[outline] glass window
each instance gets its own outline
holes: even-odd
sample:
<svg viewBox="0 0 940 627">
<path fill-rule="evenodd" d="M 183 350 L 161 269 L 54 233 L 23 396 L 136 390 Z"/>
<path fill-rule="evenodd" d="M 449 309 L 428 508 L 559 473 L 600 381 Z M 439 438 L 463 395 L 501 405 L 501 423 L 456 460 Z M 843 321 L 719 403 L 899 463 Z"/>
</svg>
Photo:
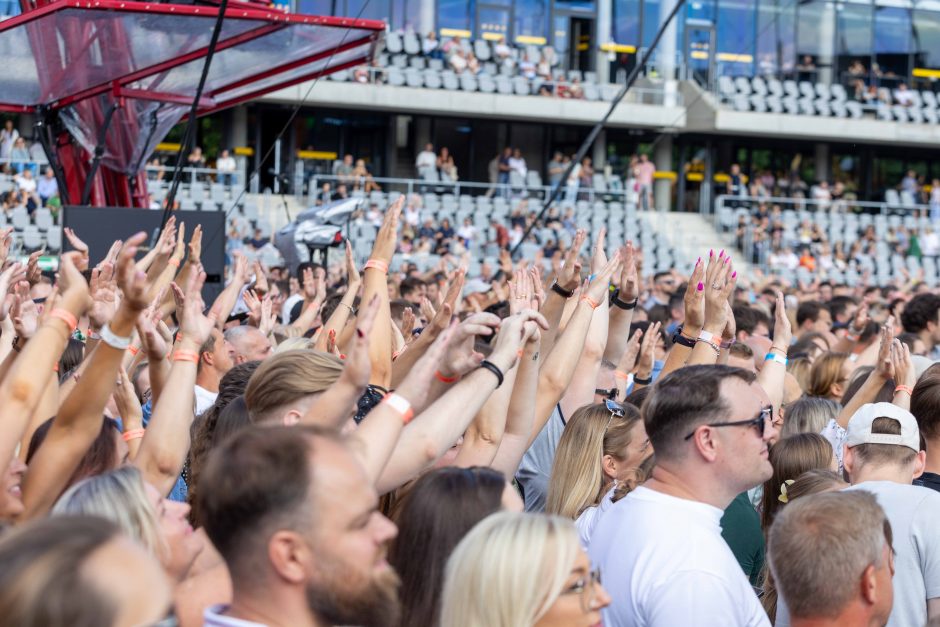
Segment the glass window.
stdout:
<svg viewBox="0 0 940 627">
<path fill-rule="evenodd" d="M 472 17 L 475 11 L 473 0 L 468 1 L 462 0 L 437 0 L 437 24 L 440 36 L 447 37 L 456 35 L 467 37 L 472 37 Z"/>
<path fill-rule="evenodd" d="M 659 24 L 659 20 L 660 0 L 643 0 L 642 40 L 644 47 L 648 47 L 652 42 L 658 30 Z"/>
<path fill-rule="evenodd" d="M 562 10 L 569 11 L 579 11 L 592 13 L 596 13 L 596 3 L 592 0 L 555 0 L 555 8 L 557 12 Z"/>
<path fill-rule="evenodd" d="M 390 25 L 392 29 L 418 32 L 420 28 L 420 10 L 421 0 L 392 0 L 392 19 Z"/>
<path fill-rule="evenodd" d="M 569 47 L 569 39 L 568 35 L 569 19 L 567 16 L 556 16 L 554 19 L 554 49 L 561 59 L 567 58 Z"/>
<path fill-rule="evenodd" d="M 516 0 L 514 10 L 514 41 L 521 44 L 529 44 L 542 45 L 547 44 L 549 7 L 548 0 Z"/>
<path fill-rule="evenodd" d="M 799 23 L 797 31 L 797 49 L 799 57 L 810 56 L 815 61 L 822 52 L 825 45 L 822 41 L 822 24 L 827 8 L 825 2 L 810 2 L 805 4 L 800 4 L 798 17 Z"/>
<path fill-rule="evenodd" d="M 892 87 L 901 81 L 906 79 L 910 71 L 909 63 L 914 39 L 912 32 L 911 15 L 911 10 L 906 8 L 881 6 L 875 6 L 874 43 L 877 67 L 876 72 L 885 86 Z"/>
<path fill-rule="evenodd" d="M 841 83 L 848 87 L 856 80 L 860 78 L 867 82 L 872 50 L 872 5 L 856 4 L 846 4 L 837 8 L 836 15 L 837 28 L 836 45 L 836 75 Z"/>
<path fill-rule="evenodd" d="M 613 14 L 611 40 L 616 44 L 637 47 L 639 42 L 640 24 L 640 0 L 615 0 L 613 4 Z"/>
<path fill-rule="evenodd" d="M 390 0 L 346 0 L 346 16 L 355 18 L 381 20 L 387 23 L 391 22 Z"/>
<path fill-rule="evenodd" d="M 940 76 L 940 12 L 934 11 L 915 10 L 914 15 L 914 37 L 913 44 L 915 57 L 913 70 L 914 82 L 917 88 L 935 90 Z"/>
<path fill-rule="evenodd" d="M 479 33 L 482 38 L 492 41 L 496 41 L 509 35 L 509 13 L 507 9 L 487 5 L 479 7 L 479 21 L 478 23 Z"/>
<path fill-rule="evenodd" d="M 763 75 L 780 75 L 792 72 L 795 65 L 796 44 L 794 35 L 795 31 L 796 11 L 795 4 L 784 0 L 761 0 L 758 9 L 758 32 L 757 36 L 758 72 Z"/>
<path fill-rule="evenodd" d="M 753 74 L 754 37 L 750 34 L 755 32 L 756 0 L 718 0 L 717 39 L 716 44 L 717 50 L 716 63 L 720 75 L 742 75 L 749 76 Z"/>
<path fill-rule="evenodd" d="M 327 16 L 337 14 L 342 8 L 343 0 L 296 0 L 296 12 L 311 15 L 322 15 Z"/>
</svg>

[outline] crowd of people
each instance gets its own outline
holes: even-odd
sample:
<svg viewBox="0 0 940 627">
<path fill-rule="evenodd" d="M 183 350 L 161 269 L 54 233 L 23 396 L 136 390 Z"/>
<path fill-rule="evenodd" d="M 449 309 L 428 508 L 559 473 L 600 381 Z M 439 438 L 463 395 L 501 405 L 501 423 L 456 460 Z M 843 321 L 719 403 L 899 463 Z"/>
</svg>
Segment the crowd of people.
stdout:
<svg viewBox="0 0 940 627">
<path fill-rule="evenodd" d="M 726 251 L 704 251 L 690 272 L 645 273 L 642 254 L 626 240 L 609 257 L 603 231 L 590 251 L 580 229 L 549 272 L 506 254 L 476 277 L 447 262 L 425 273 L 410 265 L 389 271 L 407 219 L 402 197 L 383 210 L 371 254 L 360 268 L 349 245 L 336 263 L 267 268 L 236 254 L 224 288 L 209 306 L 203 301 L 202 232 L 170 219 L 155 246 L 143 255 L 144 232 L 128 236 L 98 260 L 73 230 L 56 275 L 41 272 L 36 254 L 24 265 L 9 258 L 10 230 L 0 233 L 0 412 L 0 463 L 5 470 L 0 495 L 0 615 L 6 623 L 25 627 L 87 625 L 308 625 L 506 627 L 569 625 L 923 625 L 940 619 L 940 421 L 940 297 L 920 284 L 906 289 L 821 283 L 793 288 L 773 279 L 745 282 Z"/>
</svg>

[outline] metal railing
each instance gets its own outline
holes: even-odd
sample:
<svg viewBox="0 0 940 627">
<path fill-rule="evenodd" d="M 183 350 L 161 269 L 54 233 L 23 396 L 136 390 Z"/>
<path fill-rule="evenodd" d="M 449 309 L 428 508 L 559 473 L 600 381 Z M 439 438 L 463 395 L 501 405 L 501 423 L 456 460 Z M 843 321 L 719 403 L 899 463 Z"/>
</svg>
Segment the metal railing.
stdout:
<svg viewBox="0 0 940 627">
<path fill-rule="evenodd" d="M 244 173 L 238 170 L 232 171 L 222 171 L 212 168 L 205 168 L 183 167 L 181 171 L 181 182 L 191 185 L 201 182 L 208 182 L 221 183 L 229 186 L 240 187 L 244 185 Z M 149 165 L 144 168 L 147 174 L 148 182 L 160 181 L 169 184 L 173 174 L 174 166 L 153 166 Z"/>
<path fill-rule="evenodd" d="M 544 201 L 552 192 L 552 186 L 531 186 L 523 184 L 501 183 L 496 184 L 459 181 L 435 181 L 420 179 L 387 178 L 371 177 L 369 179 L 380 186 L 383 192 L 396 192 L 408 195 L 415 193 L 429 193 L 461 195 L 501 197 L 506 199 L 517 198 Z M 557 201 L 558 205 L 572 205 L 581 200 L 592 202 L 596 201 L 619 202 L 625 204 L 635 204 L 636 193 L 623 188 L 622 182 L 615 177 L 607 183 L 621 188 L 603 190 L 587 186 L 571 186 L 563 185 Z M 330 175 L 314 175 L 308 179 L 308 191 L 307 198 L 310 205 L 315 204 L 322 193 L 322 185 L 330 182 L 332 195 L 336 193 L 339 184 L 346 184 L 348 196 L 361 195 L 368 198 L 367 193 L 355 189 L 356 183 L 353 176 L 345 177 Z M 358 188 L 367 187 L 367 180 L 363 179 Z M 529 209 L 536 210 L 539 208 L 534 206 Z"/>
<path fill-rule="evenodd" d="M 758 266 L 766 273 L 771 271 L 768 261 L 771 253 L 772 238 L 751 220 L 752 214 L 762 205 L 770 209 L 776 205 L 781 207 L 784 214 L 796 214 L 796 218 L 783 218 L 785 233 L 787 225 L 799 227 L 805 219 L 815 224 L 821 220 L 817 215 L 824 214 L 829 218 L 826 222 L 830 225 L 837 220 L 844 227 L 853 219 L 859 231 L 875 222 L 861 219 L 858 214 L 881 216 L 923 217 L 929 215 L 931 209 L 929 205 L 850 200 L 819 200 L 795 198 L 740 196 L 724 194 L 716 198 L 713 218 L 716 231 L 726 233 L 738 231 L 740 217 L 745 216 L 743 236 L 735 242 L 745 255 L 748 261 Z M 828 229 L 822 228 L 828 241 L 829 237 Z M 920 227 L 916 224 L 909 228 L 918 231 Z"/>
</svg>

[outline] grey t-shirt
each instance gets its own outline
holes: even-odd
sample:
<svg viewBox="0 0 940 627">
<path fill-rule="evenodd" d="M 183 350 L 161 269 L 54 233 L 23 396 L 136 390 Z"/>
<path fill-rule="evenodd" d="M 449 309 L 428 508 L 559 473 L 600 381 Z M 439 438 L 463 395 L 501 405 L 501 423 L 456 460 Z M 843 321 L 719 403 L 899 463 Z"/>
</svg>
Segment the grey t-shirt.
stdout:
<svg viewBox="0 0 940 627">
<path fill-rule="evenodd" d="M 887 627 L 905 627 L 913 625 L 925 625 L 927 621 L 927 600 L 940 597 L 940 526 L 936 525 L 940 517 L 940 493 L 924 487 L 885 481 L 866 481 L 847 488 L 872 492 L 884 510 L 892 527 L 894 548 L 896 552 L 894 583 L 894 603 Z"/>
<path fill-rule="evenodd" d="M 557 446 L 566 424 L 565 420 L 557 404 L 555 409 L 543 428 L 523 457 L 516 475 L 516 480 L 522 489 L 526 512 L 543 512 L 545 508 L 548 488 L 554 458 Z"/>
</svg>

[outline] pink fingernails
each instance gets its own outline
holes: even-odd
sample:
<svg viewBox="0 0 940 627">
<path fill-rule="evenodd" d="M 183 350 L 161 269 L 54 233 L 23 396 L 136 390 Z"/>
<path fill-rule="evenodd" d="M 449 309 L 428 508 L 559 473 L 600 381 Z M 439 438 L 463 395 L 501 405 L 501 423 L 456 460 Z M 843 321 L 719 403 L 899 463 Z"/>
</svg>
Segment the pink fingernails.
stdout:
<svg viewBox="0 0 940 627">
<path fill-rule="evenodd" d="M 725 261 L 726 264 L 730 264 L 731 260 L 731 257 L 727 257 Z"/>
<path fill-rule="evenodd" d="M 736 278 L 737 274 L 736 270 L 735 272 L 732 273 L 732 278 Z"/>
<path fill-rule="evenodd" d="M 699 282 L 697 285 L 697 291 L 699 291 L 700 292 L 704 290 L 704 286 L 702 282 Z"/>
<path fill-rule="evenodd" d="M 719 258 L 721 258 L 724 254 L 724 250 L 722 249 L 719 253 Z"/>
<path fill-rule="evenodd" d="M 701 262 L 701 258 L 700 256 L 697 260 L 697 261 L 695 265 L 698 266 Z"/>
<path fill-rule="evenodd" d="M 713 249 L 710 249 L 709 254 L 710 257 L 714 256 L 714 254 Z"/>
</svg>

